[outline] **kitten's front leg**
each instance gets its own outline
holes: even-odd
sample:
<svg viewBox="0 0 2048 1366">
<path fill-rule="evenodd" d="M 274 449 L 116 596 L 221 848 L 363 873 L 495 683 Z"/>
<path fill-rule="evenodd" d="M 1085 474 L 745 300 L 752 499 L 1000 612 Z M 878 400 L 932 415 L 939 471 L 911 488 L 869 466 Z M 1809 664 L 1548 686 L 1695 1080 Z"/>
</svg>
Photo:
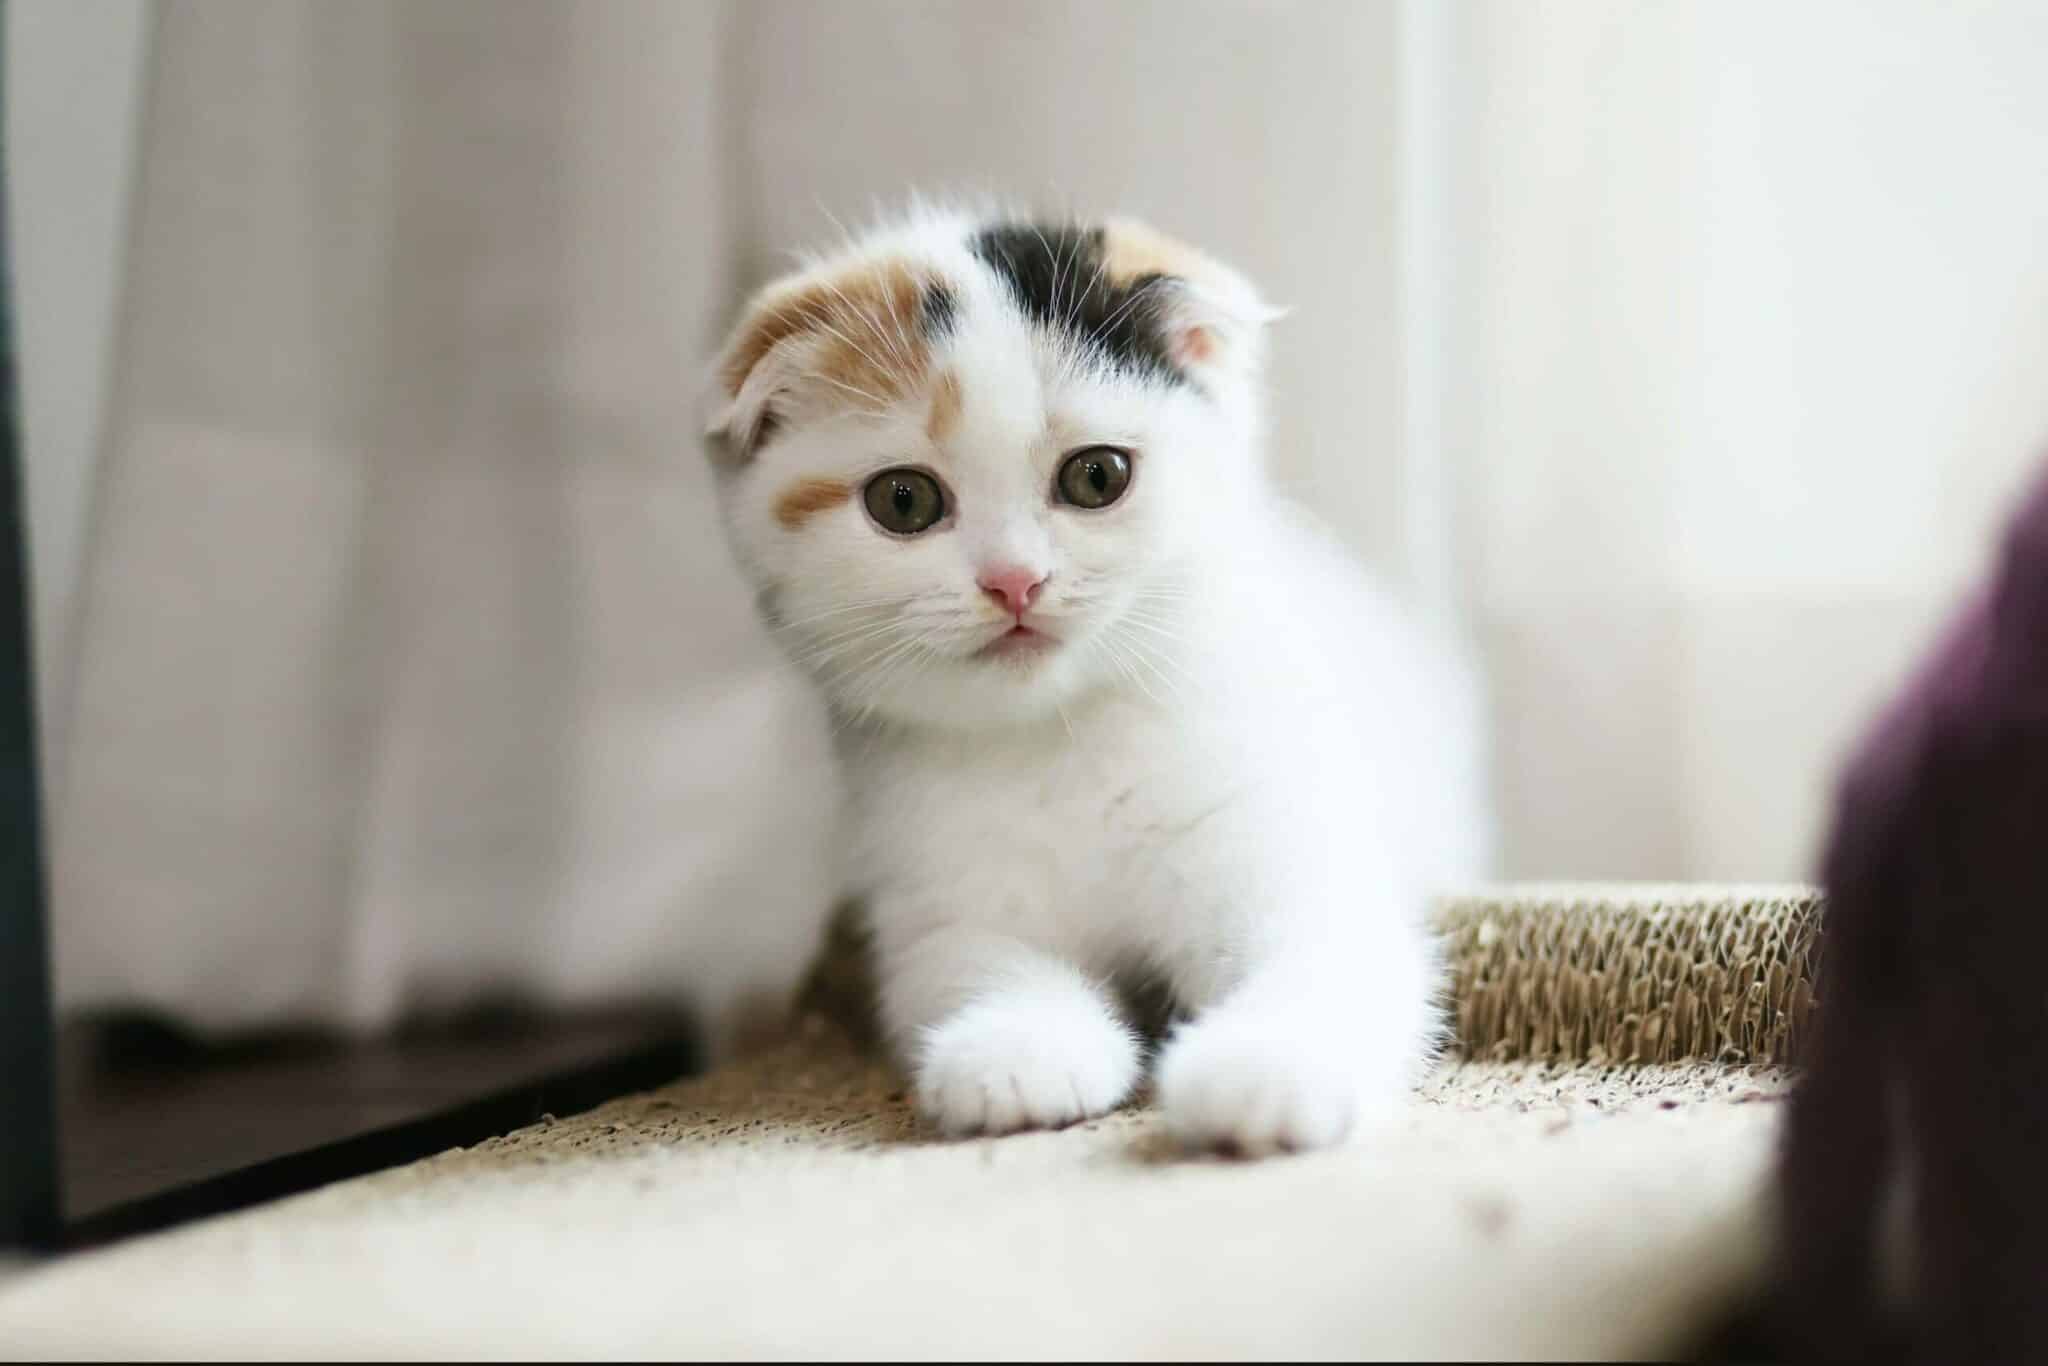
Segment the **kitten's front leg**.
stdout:
<svg viewBox="0 0 2048 1366">
<path fill-rule="evenodd" d="M 1341 1142 L 1363 1119 L 1387 1113 L 1402 1101 L 1434 1047 L 1441 1026 L 1433 1003 L 1436 960 L 1430 943 L 1404 917 L 1405 907 L 1386 906 L 1381 922 L 1366 932 L 1310 921 L 1288 928 L 1258 954 L 1240 986 L 1173 1034 L 1155 1073 L 1158 1101 L 1173 1132 L 1184 1146 L 1252 1156 L 1322 1148 Z"/>
<path fill-rule="evenodd" d="M 974 927 L 947 926 L 929 930 L 899 945 L 881 944 L 881 1002 L 885 1029 L 912 1078 L 915 1102 L 922 1117 L 946 1134 L 955 1136 L 1064 1125 L 1112 1110 L 1130 1092 L 1139 1072 L 1139 1040 L 1118 1016 L 1108 996 L 1073 965 L 1018 939 Z"/>
</svg>

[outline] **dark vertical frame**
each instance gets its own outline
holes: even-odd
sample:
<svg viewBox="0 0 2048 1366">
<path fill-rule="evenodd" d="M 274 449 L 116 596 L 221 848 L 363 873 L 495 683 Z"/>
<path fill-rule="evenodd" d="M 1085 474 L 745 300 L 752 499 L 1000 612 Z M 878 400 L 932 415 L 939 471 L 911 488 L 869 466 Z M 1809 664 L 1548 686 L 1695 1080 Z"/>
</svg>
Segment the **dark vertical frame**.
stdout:
<svg viewBox="0 0 2048 1366">
<path fill-rule="evenodd" d="M 23 463 L 20 454 L 11 258 L 5 213 L 9 183 L 0 154 L 0 1245 L 48 1245 L 56 1239 L 60 1222 L 54 1086 L 54 1055 L 49 946 L 43 868 L 25 523 L 22 514 Z M 0 0 L 0 50 L 3 54 L 7 6 Z"/>
</svg>

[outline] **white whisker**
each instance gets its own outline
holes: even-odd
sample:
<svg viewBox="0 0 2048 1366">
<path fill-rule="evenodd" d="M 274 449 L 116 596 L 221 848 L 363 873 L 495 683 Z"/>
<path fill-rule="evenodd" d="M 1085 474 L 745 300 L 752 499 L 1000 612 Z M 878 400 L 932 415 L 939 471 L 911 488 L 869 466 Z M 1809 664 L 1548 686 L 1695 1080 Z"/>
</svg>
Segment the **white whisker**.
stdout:
<svg viewBox="0 0 2048 1366">
<path fill-rule="evenodd" d="M 794 629 L 808 624 L 858 611 L 906 606 L 906 600 L 899 595 L 891 595 L 859 600 L 840 604 L 828 609 L 797 618 L 786 618 L 771 621 L 771 625 L 778 629 Z"/>
</svg>

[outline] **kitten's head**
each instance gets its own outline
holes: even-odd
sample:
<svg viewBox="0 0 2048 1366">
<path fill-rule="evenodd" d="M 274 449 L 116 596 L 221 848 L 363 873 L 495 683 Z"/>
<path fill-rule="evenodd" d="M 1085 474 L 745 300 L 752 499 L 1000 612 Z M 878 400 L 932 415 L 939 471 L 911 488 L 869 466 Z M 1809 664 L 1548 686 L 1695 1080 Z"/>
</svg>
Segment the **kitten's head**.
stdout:
<svg viewBox="0 0 2048 1366">
<path fill-rule="evenodd" d="M 720 357 L 709 436 L 731 539 L 770 624 L 839 710 L 922 724 L 976 726 L 1042 716 L 1093 688 L 1157 684 L 1189 567 L 1257 501 L 1256 392 L 1265 309 L 1240 275 L 1132 221 L 1048 224 L 928 214 L 906 227 L 877 234 L 770 285 L 751 301 Z"/>
</svg>

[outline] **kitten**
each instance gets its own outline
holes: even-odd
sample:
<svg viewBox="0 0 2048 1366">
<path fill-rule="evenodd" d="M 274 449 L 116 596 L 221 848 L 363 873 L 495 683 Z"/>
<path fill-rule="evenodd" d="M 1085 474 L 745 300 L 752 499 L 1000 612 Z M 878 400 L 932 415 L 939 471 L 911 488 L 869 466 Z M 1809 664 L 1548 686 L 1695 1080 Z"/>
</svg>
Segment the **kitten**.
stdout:
<svg viewBox="0 0 2048 1366">
<path fill-rule="evenodd" d="M 765 288 L 748 306 L 719 361 L 710 442 L 731 542 L 771 627 L 821 690 L 837 723 L 849 802 L 851 887 L 869 906 L 885 1030 L 926 1120 L 953 1136 L 1067 1124 L 1106 1112 L 1133 1093 L 1147 1059 L 1114 989 L 1135 977 L 1164 983 L 1181 1017 L 1157 1060 L 1154 1092 L 1173 1130 L 1188 1145 L 1252 1154 L 1327 1146 L 1402 1096 L 1441 1035 L 1439 967 L 1420 920 L 1428 892 L 1476 872 L 1483 846 L 1474 699 L 1466 674 L 1373 591 L 1339 546 L 1268 483 L 1261 462 L 1260 373 L 1267 308 L 1238 273 L 1135 222 L 1044 223 L 925 210 Z"/>
</svg>

